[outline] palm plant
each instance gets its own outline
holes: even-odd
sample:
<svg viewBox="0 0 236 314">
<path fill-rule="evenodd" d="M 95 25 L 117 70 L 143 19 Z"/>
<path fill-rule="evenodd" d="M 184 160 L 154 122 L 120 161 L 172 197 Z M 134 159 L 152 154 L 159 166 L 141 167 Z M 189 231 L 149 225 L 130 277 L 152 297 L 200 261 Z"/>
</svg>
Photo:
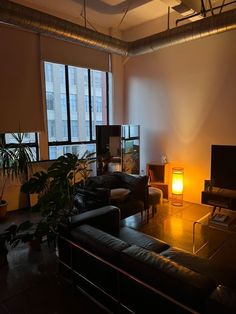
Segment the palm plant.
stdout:
<svg viewBox="0 0 236 314">
<path fill-rule="evenodd" d="M 7 183 L 9 179 L 14 180 L 14 179 L 19 180 L 21 184 L 26 181 L 27 175 L 27 171 L 28 165 L 30 168 L 30 163 L 34 158 L 33 153 L 30 146 L 26 143 L 24 143 L 24 139 L 25 135 L 24 133 L 12 133 L 11 135 L 14 141 L 14 144 L 3 145 L 5 144 L 1 142 L 0 149 L 0 168 L 1 173 L 0 178 L 0 205 L 8 203 L 3 198 Z"/>
</svg>

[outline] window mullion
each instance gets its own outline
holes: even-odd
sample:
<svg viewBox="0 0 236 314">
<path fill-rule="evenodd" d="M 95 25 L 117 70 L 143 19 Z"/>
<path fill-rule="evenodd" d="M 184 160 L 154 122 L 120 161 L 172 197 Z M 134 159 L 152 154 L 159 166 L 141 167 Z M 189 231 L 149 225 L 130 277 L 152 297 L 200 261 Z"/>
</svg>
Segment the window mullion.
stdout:
<svg viewBox="0 0 236 314">
<path fill-rule="evenodd" d="M 111 124 L 109 122 L 109 113 L 110 115 L 109 108 L 109 79 L 108 72 L 106 72 L 106 104 L 107 108 L 106 106 L 107 112 L 107 125 Z"/>
<path fill-rule="evenodd" d="M 71 118 L 70 111 L 70 100 L 69 83 L 69 76 L 68 67 L 66 64 L 65 69 L 65 75 L 66 91 L 66 98 L 67 114 L 67 122 L 68 138 L 68 142 L 71 143 Z"/>
<path fill-rule="evenodd" d="M 90 137 L 90 141 L 92 141 L 92 104 L 91 87 L 91 72 L 88 68 L 88 86 L 89 102 L 89 129 Z"/>
<path fill-rule="evenodd" d="M 39 158 L 39 146 L 38 133 L 35 133 L 35 137 L 36 151 L 36 159 L 38 162 Z"/>
</svg>

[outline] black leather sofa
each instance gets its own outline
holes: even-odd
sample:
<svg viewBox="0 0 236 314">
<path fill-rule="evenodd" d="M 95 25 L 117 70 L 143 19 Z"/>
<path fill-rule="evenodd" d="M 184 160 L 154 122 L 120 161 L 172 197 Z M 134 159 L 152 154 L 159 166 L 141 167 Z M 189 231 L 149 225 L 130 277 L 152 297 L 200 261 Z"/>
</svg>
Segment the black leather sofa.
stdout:
<svg viewBox="0 0 236 314">
<path fill-rule="evenodd" d="M 143 213 L 148 207 L 148 176 L 132 175 L 122 172 L 115 172 L 107 175 L 89 177 L 86 181 L 86 183 L 83 189 L 78 189 L 75 198 L 75 206 L 82 212 L 107 205 L 113 205 L 120 208 L 121 216 L 121 220 L 137 213 Z"/>
<path fill-rule="evenodd" d="M 112 313 L 231 313 L 236 313 L 236 287 L 235 274 L 227 274 L 227 269 L 215 268 L 210 261 L 171 246 L 164 242 L 127 227 L 120 227 L 120 210 L 113 206 L 106 206 L 101 208 L 72 217 L 70 223 L 60 227 L 60 235 L 58 239 L 58 251 L 60 270 L 62 275 L 106 307 Z"/>
</svg>

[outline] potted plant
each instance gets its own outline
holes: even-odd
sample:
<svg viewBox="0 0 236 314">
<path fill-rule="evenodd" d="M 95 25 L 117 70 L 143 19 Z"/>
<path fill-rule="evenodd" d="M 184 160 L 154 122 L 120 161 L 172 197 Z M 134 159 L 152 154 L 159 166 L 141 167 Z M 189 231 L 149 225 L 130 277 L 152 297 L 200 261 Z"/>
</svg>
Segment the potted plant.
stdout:
<svg viewBox="0 0 236 314">
<path fill-rule="evenodd" d="M 23 184 L 21 190 L 24 192 L 32 194 L 37 192 L 38 196 L 38 200 L 37 204 L 31 210 L 37 210 L 41 212 L 42 217 L 37 226 L 36 232 L 40 235 L 41 239 L 45 236 L 49 242 L 55 239 L 59 224 L 68 220 L 70 216 L 76 214 L 74 206 L 74 198 L 76 194 L 77 188 L 84 185 L 84 183 L 92 170 L 91 169 L 90 164 L 94 162 L 95 158 L 93 157 L 94 153 L 85 152 L 81 158 L 74 154 L 69 153 L 61 156 L 49 167 L 47 171 L 41 171 L 34 173 L 28 181 Z"/>
<path fill-rule="evenodd" d="M 0 146 L 0 219 L 5 217 L 7 210 L 7 201 L 3 198 L 6 187 L 9 180 L 13 180 L 15 179 L 19 180 L 21 184 L 25 182 L 27 178 L 28 164 L 30 167 L 30 162 L 33 161 L 33 153 L 30 146 L 24 142 L 25 133 L 11 133 L 14 140 L 14 144 L 3 145 L 5 144 L 1 143 Z"/>
</svg>

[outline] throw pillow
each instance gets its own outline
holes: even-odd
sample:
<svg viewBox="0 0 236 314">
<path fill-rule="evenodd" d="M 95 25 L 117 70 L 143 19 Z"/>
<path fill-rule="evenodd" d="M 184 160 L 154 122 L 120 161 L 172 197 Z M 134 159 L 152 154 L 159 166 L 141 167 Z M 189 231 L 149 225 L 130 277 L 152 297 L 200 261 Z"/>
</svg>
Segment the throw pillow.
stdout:
<svg viewBox="0 0 236 314">
<path fill-rule="evenodd" d="M 111 189 L 110 193 L 110 197 L 111 201 L 118 202 L 118 203 L 123 202 L 124 202 L 131 192 L 129 189 L 121 188 L 117 188 L 115 189 Z"/>
</svg>

